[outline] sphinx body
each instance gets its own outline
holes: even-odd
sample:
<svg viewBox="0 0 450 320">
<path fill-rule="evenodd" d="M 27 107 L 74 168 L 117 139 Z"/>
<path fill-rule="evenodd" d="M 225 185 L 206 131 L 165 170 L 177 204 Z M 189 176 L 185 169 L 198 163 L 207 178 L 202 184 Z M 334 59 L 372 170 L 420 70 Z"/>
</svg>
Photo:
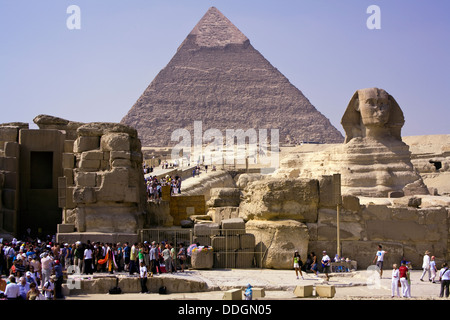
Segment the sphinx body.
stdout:
<svg viewBox="0 0 450 320">
<path fill-rule="evenodd" d="M 343 145 L 331 145 L 324 150 L 312 153 L 303 153 L 300 148 L 298 153 L 294 154 L 281 162 L 281 167 L 274 173 L 274 177 L 286 177 L 319 178 L 323 175 L 341 174 L 342 193 L 358 196 L 377 197 L 387 197 L 392 191 L 407 195 L 416 194 L 428 194 L 428 191 L 420 176 L 415 170 L 411 162 L 411 154 L 408 146 L 401 140 L 401 129 L 404 123 L 403 113 L 394 98 L 384 90 L 376 88 L 369 88 L 356 91 L 349 103 L 341 122 L 347 135 Z"/>
</svg>

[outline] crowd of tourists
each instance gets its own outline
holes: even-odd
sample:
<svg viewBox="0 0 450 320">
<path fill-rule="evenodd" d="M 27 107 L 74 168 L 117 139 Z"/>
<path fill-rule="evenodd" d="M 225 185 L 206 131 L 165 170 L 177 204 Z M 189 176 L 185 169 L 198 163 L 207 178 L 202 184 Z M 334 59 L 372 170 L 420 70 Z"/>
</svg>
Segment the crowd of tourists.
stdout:
<svg viewBox="0 0 450 320">
<path fill-rule="evenodd" d="M 161 200 L 162 196 L 162 186 L 170 186 L 170 195 L 177 194 L 181 194 L 181 185 L 182 179 L 178 176 L 174 177 L 167 175 L 159 180 L 156 176 L 149 176 L 145 178 L 145 180 L 147 195 L 148 200 L 157 202 Z"/>
<path fill-rule="evenodd" d="M 142 290 L 146 291 L 145 278 L 164 273 L 175 273 L 178 269 L 183 273 L 188 255 L 186 248 L 180 243 L 176 249 L 173 243 L 165 242 L 158 243 L 154 242 L 150 244 L 146 241 L 142 243 L 113 243 L 89 242 L 83 243 L 79 241 L 73 244 L 65 243 L 56 243 L 54 238 L 46 241 L 40 240 L 25 242 L 14 239 L 10 242 L 4 241 L 0 243 L 0 297 L 8 299 L 39 300 L 63 299 L 62 288 L 65 273 L 85 275 L 92 275 L 96 273 L 106 273 L 123 272 L 132 276 L 136 274 L 141 278 Z"/>
</svg>

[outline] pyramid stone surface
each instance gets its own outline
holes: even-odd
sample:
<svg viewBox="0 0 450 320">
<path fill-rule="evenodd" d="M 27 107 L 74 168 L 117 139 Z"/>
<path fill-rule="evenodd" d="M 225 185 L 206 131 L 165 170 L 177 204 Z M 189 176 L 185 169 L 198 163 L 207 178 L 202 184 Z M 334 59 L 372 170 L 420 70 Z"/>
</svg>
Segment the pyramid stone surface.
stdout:
<svg viewBox="0 0 450 320">
<path fill-rule="evenodd" d="M 287 138 L 292 142 L 308 141 L 324 143 L 341 143 L 344 139 L 340 132 L 332 126 L 329 120 L 317 110 L 302 93 L 294 86 L 251 45 L 249 39 L 218 10 L 212 6 L 183 42 L 170 62 L 154 79 L 121 122 L 137 129 L 143 146 L 174 146 L 178 142 L 171 142 L 171 133 L 178 128 L 187 129 L 193 135 L 194 121 L 202 121 L 202 131 L 212 128 L 219 129 L 225 137 L 225 129 L 279 129 L 280 143 L 286 142 Z"/>
</svg>

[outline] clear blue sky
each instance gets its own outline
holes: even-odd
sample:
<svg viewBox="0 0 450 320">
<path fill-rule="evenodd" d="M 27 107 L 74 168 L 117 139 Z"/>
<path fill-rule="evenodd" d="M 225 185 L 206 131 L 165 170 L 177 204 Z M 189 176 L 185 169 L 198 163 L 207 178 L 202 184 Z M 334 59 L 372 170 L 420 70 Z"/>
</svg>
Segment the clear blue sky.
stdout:
<svg viewBox="0 0 450 320">
<path fill-rule="evenodd" d="M 402 132 L 403 136 L 430 134 L 449 134 L 450 108 L 450 0 L 444 0 L 294 0 L 173 0 L 169 1 L 133 0 L 38 0 L 0 0 L 0 123 L 16 121 L 27 122 L 35 129 L 32 119 L 39 114 L 49 114 L 75 121 L 88 122 L 100 121 L 119 122 L 162 68 L 169 62 L 178 47 L 210 6 L 215 6 L 249 38 L 253 46 L 259 51 L 277 68 L 343 133 L 340 120 L 351 97 L 357 89 L 372 87 L 383 88 L 394 96 L 405 114 L 406 122 Z M 67 7 L 73 4 L 81 8 L 81 30 L 70 30 L 66 27 Z M 369 30 L 365 24 L 370 15 L 365 11 L 373 3 L 381 8 L 381 30 Z"/>
</svg>

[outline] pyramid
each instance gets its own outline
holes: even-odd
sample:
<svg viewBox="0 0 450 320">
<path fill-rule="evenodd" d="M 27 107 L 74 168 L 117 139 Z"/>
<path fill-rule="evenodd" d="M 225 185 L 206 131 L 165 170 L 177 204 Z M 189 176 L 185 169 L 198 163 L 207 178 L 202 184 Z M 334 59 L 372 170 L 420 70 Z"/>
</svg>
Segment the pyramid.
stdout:
<svg viewBox="0 0 450 320">
<path fill-rule="evenodd" d="M 171 142 L 171 133 L 178 128 L 185 128 L 193 135 L 194 121 L 201 121 L 203 132 L 211 128 L 218 129 L 225 135 L 225 129 L 279 129 L 280 143 L 290 142 L 341 143 L 345 140 L 342 135 L 309 101 L 295 86 L 263 57 L 250 43 L 249 39 L 216 8 L 212 6 L 201 19 L 179 47 L 176 53 L 166 67 L 162 69 L 120 123 L 132 126 L 137 130 L 143 146 L 154 147 L 163 147 L 174 146 L 179 141 Z"/>
</svg>

